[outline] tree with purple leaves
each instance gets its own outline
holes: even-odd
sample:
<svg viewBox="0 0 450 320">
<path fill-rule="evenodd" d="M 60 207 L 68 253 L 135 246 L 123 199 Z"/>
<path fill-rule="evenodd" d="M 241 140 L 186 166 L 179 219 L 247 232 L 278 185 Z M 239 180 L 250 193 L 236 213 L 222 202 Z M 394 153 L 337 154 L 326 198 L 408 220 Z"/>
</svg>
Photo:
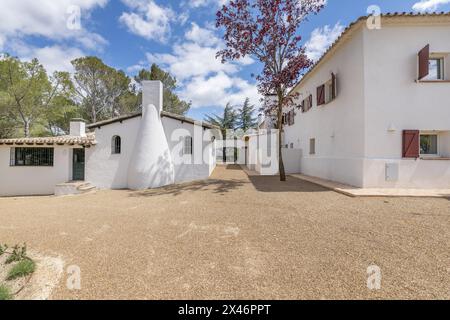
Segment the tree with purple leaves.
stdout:
<svg viewBox="0 0 450 320">
<path fill-rule="evenodd" d="M 305 48 L 301 45 L 300 27 L 310 14 L 317 14 L 324 6 L 327 0 L 230 0 L 217 14 L 216 27 L 225 29 L 223 38 L 226 44 L 226 48 L 218 52 L 217 56 L 224 62 L 235 60 L 248 56 L 260 61 L 263 66 L 262 72 L 256 77 L 259 92 L 264 96 L 276 94 L 276 103 L 264 105 L 263 109 L 264 114 L 276 114 L 277 118 L 278 140 L 278 153 L 280 180 L 286 181 L 285 171 L 282 156 L 281 140 L 283 128 L 282 116 L 284 107 L 293 107 L 297 96 L 289 94 L 302 75 L 312 64 L 305 53 Z"/>
</svg>

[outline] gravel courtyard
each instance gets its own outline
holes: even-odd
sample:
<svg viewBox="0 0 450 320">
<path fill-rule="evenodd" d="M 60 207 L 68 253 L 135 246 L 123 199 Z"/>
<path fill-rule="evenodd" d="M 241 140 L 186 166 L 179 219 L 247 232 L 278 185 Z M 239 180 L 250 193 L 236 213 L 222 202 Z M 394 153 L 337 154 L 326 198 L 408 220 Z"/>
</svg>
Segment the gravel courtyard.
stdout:
<svg viewBox="0 0 450 320">
<path fill-rule="evenodd" d="M 70 197 L 0 198 L 0 242 L 11 244 L 27 242 L 29 249 L 45 255 L 62 257 L 66 266 L 75 265 L 81 268 L 81 290 L 67 290 L 65 273 L 53 294 L 52 299 L 345 299 L 397 298 L 416 299 L 450 299 L 450 201 L 445 199 L 377 198 L 350 198 L 292 177 L 285 183 L 280 183 L 276 177 L 249 176 L 237 166 L 217 167 L 210 180 L 142 192 L 120 191 L 102 191 L 92 194 Z M 367 268 L 372 265 L 380 266 L 382 274 L 381 290 L 367 289 Z"/>
</svg>

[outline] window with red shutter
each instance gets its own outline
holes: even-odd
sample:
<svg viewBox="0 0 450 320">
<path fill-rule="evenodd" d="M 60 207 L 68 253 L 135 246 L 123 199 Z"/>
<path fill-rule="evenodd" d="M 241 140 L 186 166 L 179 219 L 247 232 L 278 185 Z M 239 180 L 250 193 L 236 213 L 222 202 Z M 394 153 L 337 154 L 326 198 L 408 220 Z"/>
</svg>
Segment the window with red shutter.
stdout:
<svg viewBox="0 0 450 320">
<path fill-rule="evenodd" d="M 333 72 L 332 75 L 332 99 L 334 100 L 337 96 L 337 78 L 335 74 Z"/>
<path fill-rule="evenodd" d="M 420 131 L 418 130 L 404 130 L 403 133 L 402 154 L 403 158 L 419 158 L 420 151 L 419 147 L 420 143 Z"/>
<path fill-rule="evenodd" d="M 325 85 L 320 85 L 322 86 L 317 87 L 317 105 L 319 106 L 325 104 Z"/>
<path fill-rule="evenodd" d="M 427 45 L 420 51 L 418 55 L 419 71 L 418 80 L 421 80 L 428 76 L 429 72 L 429 68 L 430 50 L 430 45 Z"/>
</svg>

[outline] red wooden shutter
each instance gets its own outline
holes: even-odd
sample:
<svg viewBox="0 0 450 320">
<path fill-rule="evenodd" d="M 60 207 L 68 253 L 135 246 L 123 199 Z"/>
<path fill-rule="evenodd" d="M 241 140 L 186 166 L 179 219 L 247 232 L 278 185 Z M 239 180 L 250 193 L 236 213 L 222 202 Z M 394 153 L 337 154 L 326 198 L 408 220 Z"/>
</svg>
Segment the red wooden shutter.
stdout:
<svg viewBox="0 0 450 320">
<path fill-rule="evenodd" d="M 337 79 L 335 74 L 333 72 L 332 75 L 332 99 L 334 100 L 337 96 Z"/>
<path fill-rule="evenodd" d="M 320 85 L 322 86 L 317 87 L 317 105 L 319 106 L 325 104 L 325 85 Z"/>
<path fill-rule="evenodd" d="M 428 76 L 429 72 L 429 65 L 430 49 L 430 45 L 427 45 L 420 51 L 418 55 L 419 71 L 419 75 L 418 80 L 421 80 L 427 76 Z"/>
<path fill-rule="evenodd" d="M 420 131 L 418 130 L 404 130 L 403 133 L 403 157 L 406 158 L 419 158 L 420 150 L 419 151 L 420 139 Z"/>
</svg>

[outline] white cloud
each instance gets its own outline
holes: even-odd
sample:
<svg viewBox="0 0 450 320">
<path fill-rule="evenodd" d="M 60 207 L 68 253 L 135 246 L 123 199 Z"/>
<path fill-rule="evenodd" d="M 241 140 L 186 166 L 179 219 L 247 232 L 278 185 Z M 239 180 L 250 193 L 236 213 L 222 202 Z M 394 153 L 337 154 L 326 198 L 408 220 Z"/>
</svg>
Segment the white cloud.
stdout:
<svg viewBox="0 0 450 320">
<path fill-rule="evenodd" d="M 308 58 L 316 62 L 324 53 L 336 40 L 342 33 L 344 31 L 345 27 L 338 22 L 333 28 L 328 25 L 320 28 L 316 28 L 311 34 L 311 37 L 305 45 Z"/>
<path fill-rule="evenodd" d="M 243 59 L 235 63 L 228 63 L 222 64 L 220 59 L 216 59 L 216 52 L 224 47 L 222 40 L 216 36 L 212 27 L 201 27 L 192 22 L 190 29 L 186 32 L 184 42 L 173 45 L 172 53 L 168 54 L 147 54 L 148 63 L 155 63 L 161 66 L 173 75 L 179 80 L 181 85 L 180 96 L 184 99 L 193 102 L 193 108 L 212 106 L 225 106 L 226 102 L 237 103 L 242 103 L 247 95 L 255 105 L 259 102 L 259 97 L 256 86 L 243 79 L 236 75 L 242 67 L 253 63 L 253 60 L 249 58 Z M 136 66 L 131 67 L 132 70 L 138 67 Z"/>
<path fill-rule="evenodd" d="M 118 20 L 127 27 L 130 32 L 150 40 L 157 40 L 155 41 L 165 42 L 170 32 L 170 22 L 175 20 L 175 14 L 170 8 L 157 5 L 153 0 L 122 0 L 122 2 L 130 8 L 133 12 L 124 12 Z"/>
<path fill-rule="evenodd" d="M 91 33 L 82 27 L 74 29 L 67 26 L 73 17 L 69 11 L 71 7 L 76 6 L 80 9 L 81 14 L 80 19 L 84 22 L 89 16 L 91 11 L 98 7 L 103 7 L 107 4 L 108 0 L 42 0 L 38 1 L 20 0 L 2 1 L 0 13 L 0 38 L 3 38 L 6 43 L 8 39 L 15 38 L 22 38 L 25 36 L 40 36 L 54 40 L 73 40 L 92 49 L 103 45 L 107 42 L 100 35 Z"/>
<path fill-rule="evenodd" d="M 191 78 L 180 92 L 180 96 L 185 100 L 192 101 L 193 105 L 192 107 L 196 108 L 216 106 L 223 107 L 229 102 L 234 105 L 242 104 L 246 97 L 250 98 L 251 103 L 258 104 L 260 97 L 256 85 L 249 83 L 249 82 L 238 77 L 230 76 L 223 72 L 220 72 L 209 77 L 200 76 Z"/>
<path fill-rule="evenodd" d="M 188 40 L 203 46 L 217 46 L 220 42 L 221 40 L 215 35 L 214 30 L 200 27 L 195 23 L 191 23 L 191 28 L 185 35 L 186 40 Z"/>
<path fill-rule="evenodd" d="M 421 12 L 430 12 L 435 11 L 441 6 L 450 3 L 450 0 L 422 0 L 420 1 L 415 3 L 412 8 L 416 11 Z"/>
<path fill-rule="evenodd" d="M 45 67 L 49 75 L 56 71 L 67 71 L 72 73 L 74 70 L 71 61 L 85 55 L 81 50 L 77 48 L 65 47 L 57 45 L 52 46 L 48 46 L 41 48 L 29 46 L 20 42 L 18 42 L 13 45 L 14 50 L 21 59 L 26 61 L 30 61 L 34 58 L 37 58 L 41 64 Z"/>
<path fill-rule="evenodd" d="M 190 6 L 190 7 L 195 8 L 210 6 L 221 6 L 227 3 L 229 1 L 227 0 L 191 0 L 186 3 Z"/>
</svg>

